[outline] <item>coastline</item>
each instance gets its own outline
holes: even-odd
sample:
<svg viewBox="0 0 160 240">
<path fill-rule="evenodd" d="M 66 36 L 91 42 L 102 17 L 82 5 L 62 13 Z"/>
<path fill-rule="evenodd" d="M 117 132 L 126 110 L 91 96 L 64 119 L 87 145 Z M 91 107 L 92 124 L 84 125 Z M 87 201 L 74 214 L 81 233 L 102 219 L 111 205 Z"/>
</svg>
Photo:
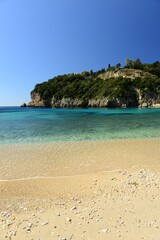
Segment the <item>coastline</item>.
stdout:
<svg viewBox="0 0 160 240">
<path fill-rule="evenodd" d="M 159 194 L 160 180 L 160 161 L 158 157 L 160 152 L 160 139 L 148 140 L 105 141 L 99 142 L 62 143 L 59 145 L 49 144 L 41 146 L 13 146 L 9 148 L 0 145 L 0 156 L 2 161 L 4 157 L 13 156 L 7 161 L 3 161 L 0 172 L 4 175 L 0 182 L 0 216 L 1 220 L 0 229 L 0 240 L 4 240 L 6 238 L 19 240 L 22 239 L 53 239 L 57 240 L 64 239 L 92 239 L 96 240 L 109 238 L 114 239 L 155 239 L 159 237 L 160 219 L 157 209 L 160 207 L 160 198 Z M 39 176 L 27 176 L 36 169 L 40 171 Z M 13 171 L 8 171 L 8 181 L 4 181 L 8 166 Z M 54 158 L 55 169 L 51 169 L 51 161 Z M 43 157 L 45 165 L 37 165 L 38 161 L 40 162 Z M 22 176 L 25 172 L 26 176 L 25 179 L 18 179 L 18 176 Z M 27 160 L 26 156 L 30 153 L 30 158 Z M 31 155 L 36 158 L 34 163 Z M 69 164 L 64 164 L 64 158 Z M 24 165 L 24 160 L 29 162 Z M 16 177 L 14 177 L 14 171 L 16 171 Z M 22 157 L 17 159 L 17 155 Z M 49 154 L 47 159 L 46 152 Z M 47 165 L 48 169 L 43 167 Z"/>
</svg>

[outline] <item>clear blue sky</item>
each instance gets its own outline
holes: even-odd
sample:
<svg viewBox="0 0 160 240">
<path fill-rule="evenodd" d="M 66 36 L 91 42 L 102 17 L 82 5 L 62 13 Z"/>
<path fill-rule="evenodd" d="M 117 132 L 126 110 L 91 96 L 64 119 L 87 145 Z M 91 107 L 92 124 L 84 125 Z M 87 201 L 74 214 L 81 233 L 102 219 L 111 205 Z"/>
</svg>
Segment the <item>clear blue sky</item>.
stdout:
<svg viewBox="0 0 160 240">
<path fill-rule="evenodd" d="M 160 60 L 160 0 L 0 0 L 0 106 L 5 105 L 19 105 L 30 100 L 30 92 L 34 87 L 36 83 L 40 83 L 60 74 L 76 72 L 81 72 L 84 70 L 98 70 L 102 68 L 107 68 L 108 64 L 114 65 L 119 62 L 123 65 L 126 58 L 140 58 L 142 62 L 152 62 Z"/>
</svg>

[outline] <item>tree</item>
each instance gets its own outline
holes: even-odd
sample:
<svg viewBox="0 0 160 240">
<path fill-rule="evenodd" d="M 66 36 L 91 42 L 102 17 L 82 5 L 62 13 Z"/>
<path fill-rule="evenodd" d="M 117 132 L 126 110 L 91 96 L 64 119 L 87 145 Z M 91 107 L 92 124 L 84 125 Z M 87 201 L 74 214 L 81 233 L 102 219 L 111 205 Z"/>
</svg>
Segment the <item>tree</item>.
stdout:
<svg viewBox="0 0 160 240">
<path fill-rule="evenodd" d="M 108 66 L 107 70 L 110 70 L 111 66 L 109 63 Z"/>
<path fill-rule="evenodd" d="M 131 59 L 127 58 L 125 60 L 125 67 L 132 68 L 133 68 L 133 62 L 135 62 Z"/>
<path fill-rule="evenodd" d="M 142 65 L 140 59 L 138 59 L 140 58 L 136 59 L 133 63 L 135 69 L 141 69 Z"/>
<path fill-rule="evenodd" d="M 90 74 L 92 77 L 93 73 L 93 70 L 90 70 Z"/>
<path fill-rule="evenodd" d="M 86 77 L 90 76 L 89 75 L 89 72 L 84 70 L 81 74 Z"/>
<path fill-rule="evenodd" d="M 119 63 L 117 64 L 116 65 L 116 70 L 119 70 L 121 66 L 121 64 Z"/>
</svg>

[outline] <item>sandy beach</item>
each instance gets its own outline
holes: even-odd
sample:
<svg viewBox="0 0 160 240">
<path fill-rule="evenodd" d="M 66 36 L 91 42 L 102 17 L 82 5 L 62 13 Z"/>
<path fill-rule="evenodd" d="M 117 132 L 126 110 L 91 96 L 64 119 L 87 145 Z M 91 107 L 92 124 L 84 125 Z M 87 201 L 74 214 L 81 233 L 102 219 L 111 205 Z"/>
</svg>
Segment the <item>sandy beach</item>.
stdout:
<svg viewBox="0 0 160 240">
<path fill-rule="evenodd" d="M 26 240 L 63 240 L 74 239 L 78 240 L 117 239 L 151 239 L 158 240 L 160 231 L 160 218 L 159 214 L 160 202 L 160 196 L 159 192 L 160 184 L 160 141 L 155 139 L 150 140 L 131 140 L 121 141 L 87 142 L 35 145 L 13 145 L 0 147 L 0 159 L 1 163 L 0 170 L 1 174 L 0 189 L 0 240 L 9 239 Z"/>
</svg>

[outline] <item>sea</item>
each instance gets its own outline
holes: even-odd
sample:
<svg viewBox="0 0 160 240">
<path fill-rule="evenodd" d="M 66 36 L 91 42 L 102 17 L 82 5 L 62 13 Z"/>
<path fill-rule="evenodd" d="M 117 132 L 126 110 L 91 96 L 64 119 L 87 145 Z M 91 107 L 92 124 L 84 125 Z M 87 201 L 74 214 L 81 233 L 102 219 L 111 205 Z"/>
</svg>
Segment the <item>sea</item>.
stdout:
<svg viewBox="0 0 160 240">
<path fill-rule="evenodd" d="M 160 138 L 160 109 L 156 108 L 132 108 L 118 109 L 90 108 L 80 109 L 82 108 L 73 109 L 53 108 L 55 109 L 47 108 L 32 108 L 10 107 L 0 107 L 0 145 L 7 144 L 30 144 L 34 143 L 39 144 L 57 142 L 89 141 L 115 140 L 122 139 L 143 139 Z"/>
</svg>

